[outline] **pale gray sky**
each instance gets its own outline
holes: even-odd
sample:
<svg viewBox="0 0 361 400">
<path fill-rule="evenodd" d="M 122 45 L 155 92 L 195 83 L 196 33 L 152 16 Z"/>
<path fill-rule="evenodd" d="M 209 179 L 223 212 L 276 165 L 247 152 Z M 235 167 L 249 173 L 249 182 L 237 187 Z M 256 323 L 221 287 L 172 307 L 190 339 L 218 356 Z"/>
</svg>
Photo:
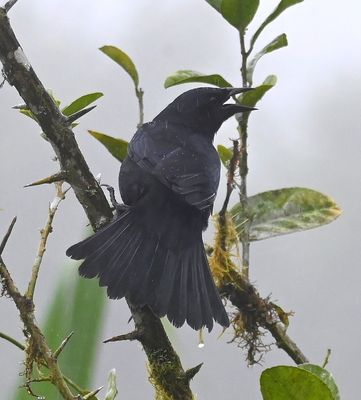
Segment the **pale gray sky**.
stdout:
<svg viewBox="0 0 361 400">
<path fill-rule="evenodd" d="M 358 392 L 356 387 L 360 374 L 358 345 L 361 332 L 360 256 L 361 210 L 360 168 L 361 36 L 359 21 L 361 6 L 357 0 L 341 3 L 334 0 L 304 1 L 288 10 L 265 31 L 258 46 L 266 44 L 280 33 L 287 33 L 290 46 L 265 57 L 259 63 L 255 76 L 255 85 L 271 74 L 277 74 L 279 82 L 259 105 L 259 110 L 251 118 L 249 147 L 250 161 L 249 194 L 289 186 L 306 186 L 323 192 L 333 197 L 343 209 L 343 215 L 333 224 L 315 230 L 256 243 L 251 247 L 251 277 L 264 297 L 271 294 L 284 309 L 296 311 L 288 331 L 312 362 L 321 363 L 328 347 L 333 350 L 329 367 L 339 384 L 343 400 L 354 399 Z M 192 69 L 207 73 L 220 73 L 236 86 L 239 82 L 239 50 L 237 34 L 204 0 L 116 1 L 107 0 L 100 2 L 59 0 L 50 2 L 20 0 L 10 13 L 11 21 L 26 54 L 43 83 L 66 103 L 83 94 L 94 91 L 105 92 L 96 110 L 82 120 L 77 130 L 77 138 L 94 174 L 101 172 L 105 182 L 117 186 L 118 163 L 85 132 L 87 128 L 130 139 L 137 123 L 137 105 L 130 78 L 96 49 L 105 44 L 113 44 L 125 50 L 137 65 L 145 95 L 145 114 L 148 121 L 177 95 L 192 86 L 188 85 L 165 90 L 162 85 L 167 75 L 179 69 Z M 52 161 L 53 153 L 48 144 L 39 138 L 39 127 L 9 108 L 21 101 L 14 89 L 6 85 L 0 91 L 0 180 L 1 184 L 0 201 L 0 236 L 14 215 L 18 215 L 18 223 L 4 256 L 19 286 L 25 288 L 37 246 L 39 228 L 45 223 L 48 202 L 53 198 L 53 188 L 23 189 L 23 185 L 57 171 L 57 165 Z M 217 340 L 220 328 L 207 337 L 205 349 L 197 349 L 197 334 L 186 327 L 176 331 L 176 344 L 186 368 L 205 362 L 192 385 L 198 399 L 261 399 L 258 382 L 262 367 L 247 368 L 241 351 L 227 341 L 227 335 Z M 85 223 L 84 212 L 70 194 L 58 213 L 41 274 L 36 301 L 38 317 L 41 321 L 65 259 L 65 249 L 81 237 Z M 106 375 L 111 368 L 117 368 L 121 399 L 152 398 L 152 389 L 146 378 L 146 358 L 136 342 L 101 347 L 94 387 L 104 384 Z M 19 350 L 4 342 L 0 342 L 0 386 L 3 398 L 8 399 L 15 383 L 21 357 Z M 111 301 L 102 338 L 127 330 L 128 313 L 122 301 Z M 21 325 L 14 307 L 8 299 L 0 298 L 0 330 L 21 339 Z M 293 362 L 279 350 L 275 349 L 266 356 L 264 367 Z M 235 134 L 235 122 L 229 120 L 216 138 L 216 143 L 224 143 Z M 252 30 L 277 3 L 261 4 L 261 11 Z M 221 186 L 217 204 L 222 202 L 224 190 Z"/>
</svg>

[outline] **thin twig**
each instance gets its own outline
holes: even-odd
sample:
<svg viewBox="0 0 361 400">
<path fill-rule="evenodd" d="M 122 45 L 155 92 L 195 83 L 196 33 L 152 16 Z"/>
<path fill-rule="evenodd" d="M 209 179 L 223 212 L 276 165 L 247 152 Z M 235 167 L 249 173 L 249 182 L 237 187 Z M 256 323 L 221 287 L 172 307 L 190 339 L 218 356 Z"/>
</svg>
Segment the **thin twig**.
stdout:
<svg viewBox="0 0 361 400">
<path fill-rule="evenodd" d="M 4 6 L 5 11 L 7 12 L 16 4 L 17 0 L 9 0 Z"/>
<path fill-rule="evenodd" d="M 5 334 L 5 333 L 0 332 L 0 338 L 2 338 L 7 341 L 13 344 L 21 350 L 25 351 L 25 346 L 19 342 L 15 339 L 10 336 Z"/>
<path fill-rule="evenodd" d="M 0 256 L 1 256 L 4 249 L 10 236 L 17 219 L 16 215 L 11 222 L 7 231 L 5 235 L 2 240 L 1 244 L 0 245 Z"/>
<path fill-rule="evenodd" d="M 59 205 L 62 200 L 64 200 L 66 192 L 70 189 L 69 188 L 63 192 L 61 188 L 62 184 L 58 182 L 55 185 L 57 190 L 57 194 L 52 202 L 49 207 L 47 220 L 45 226 L 41 231 L 41 237 L 37 254 L 33 265 L 31 278 L 29 282 L 28 289 L 26 293 L 26 297 L 32 300 L 34 296 L 35 288 L 40 268 L 46 248 L 47 240 L 49 235 L 52 231 L 52 226 L 53 220 Z"/>
</svg>

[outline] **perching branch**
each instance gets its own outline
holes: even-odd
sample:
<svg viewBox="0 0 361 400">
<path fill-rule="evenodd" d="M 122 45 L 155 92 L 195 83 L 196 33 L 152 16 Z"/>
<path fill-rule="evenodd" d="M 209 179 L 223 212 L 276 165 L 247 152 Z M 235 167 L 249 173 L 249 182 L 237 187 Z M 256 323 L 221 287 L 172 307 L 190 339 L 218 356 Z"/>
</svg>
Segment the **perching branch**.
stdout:
<svg viewBox="0 0 361 400">
<path fill-rule="evenodd" d="M 112 214 L 107 201 L 98 183 L 91 173 L 75 140 L 74 135 L 66 120 L 51 97 L 44 88 L 27 59 L 11 27 L 5 10 L 0 7 L 0 59 L 4 68 L 4 73 L 8 82 L 15 87 L 35 117 L 54 150 L 59 161 L 61 170 L 66 172 L 66 181 L 71 185 L 91 224 L 95 230 L 102 226 L 111 220 Z M 163 395 L 173 399 L 189 400 L 193 398 L 188 379 L 177 354 L 171 345 L 159 318 L 155 317 L 148 307 L 138 308 L 130 307 L 137 330 L 145 332 L 140 339 L 148 358 L 152 380 L 159 396 Z M 142 107 L 140 114 L 142 119 Z"/>
</svg>

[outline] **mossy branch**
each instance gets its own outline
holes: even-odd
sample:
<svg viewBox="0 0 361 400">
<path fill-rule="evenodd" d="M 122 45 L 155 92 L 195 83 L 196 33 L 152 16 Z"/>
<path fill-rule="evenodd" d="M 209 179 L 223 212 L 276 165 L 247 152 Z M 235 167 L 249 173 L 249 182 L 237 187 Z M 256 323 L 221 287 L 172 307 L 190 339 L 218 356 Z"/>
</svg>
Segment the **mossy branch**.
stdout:
<svg viewBox="0 0 361 400">
<path fill-rule="evenodd" d="M 251 364 L 257 363 L 261 357 L 263 352 L 268 349 L 269 346 L 264 345 L 262 339 L 263 333 L 261 329 L 269 331 L 276 341 L 276 345 L 283 350 L 293 359 L 296 364 L 299 364 L 308 362 L 307 358 L 286 333 L 286 327 L 280 316 L 281 312 L 279 307 L 272 303 L 269 298 L 262 298 L 256 289 L 240 271 L 233 259 L 239 259 L 237 245 L 238 238 L 231 217 L 227 213 L 224 217 L 220 215 L 215 217 L 216 227 L 216 235 L 212 253 L 210 257 L 210 265 L 220 293 L 223 297 L 228 299 L 237 310 L 233 320 L 233 324 L 235 335 L 233 341 L 239 342 L 242 347 L 246 348 L 248 362 Z M 226 224 L 222 224 L 225 219 Z"/>
</svg>

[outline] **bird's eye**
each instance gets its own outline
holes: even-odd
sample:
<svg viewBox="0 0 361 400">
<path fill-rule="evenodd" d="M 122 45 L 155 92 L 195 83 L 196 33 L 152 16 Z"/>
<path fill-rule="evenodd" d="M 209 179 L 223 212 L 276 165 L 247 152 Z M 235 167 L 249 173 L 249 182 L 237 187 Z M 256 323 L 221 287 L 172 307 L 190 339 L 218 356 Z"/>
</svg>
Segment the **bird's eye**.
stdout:
<svg viewBox="0 0 361 400">
<path fill-rule="evenodd" d="M 210 102 L 214 102 L 218 99 L 214 96 L 210 97 Z"/>
</svg>

